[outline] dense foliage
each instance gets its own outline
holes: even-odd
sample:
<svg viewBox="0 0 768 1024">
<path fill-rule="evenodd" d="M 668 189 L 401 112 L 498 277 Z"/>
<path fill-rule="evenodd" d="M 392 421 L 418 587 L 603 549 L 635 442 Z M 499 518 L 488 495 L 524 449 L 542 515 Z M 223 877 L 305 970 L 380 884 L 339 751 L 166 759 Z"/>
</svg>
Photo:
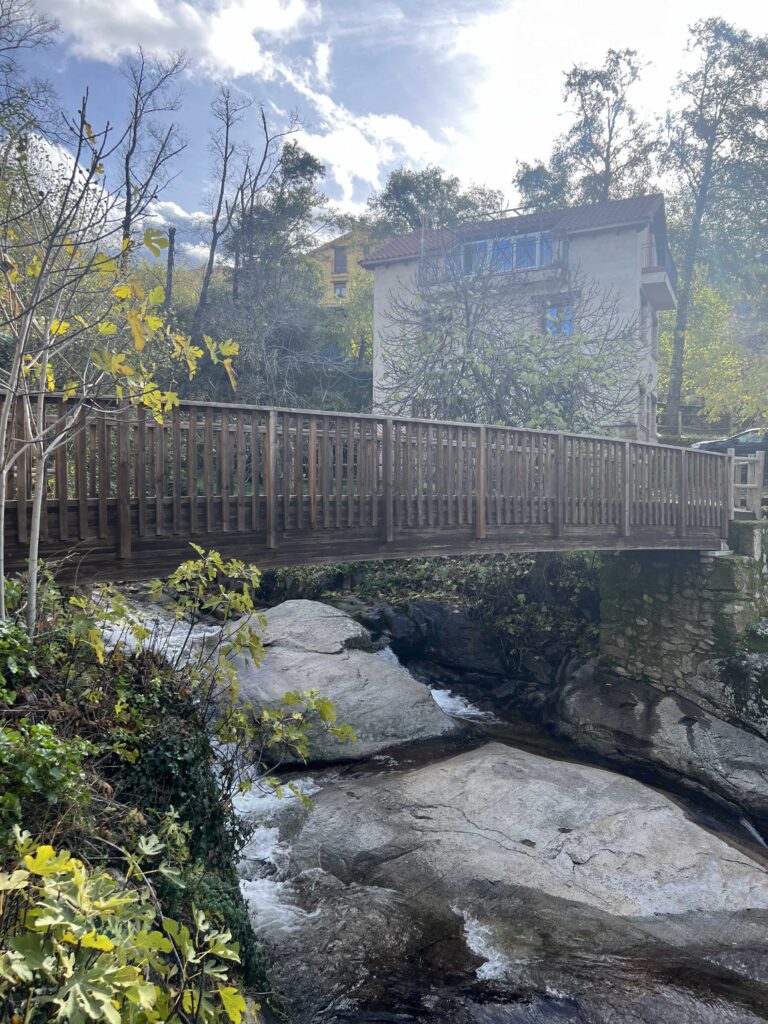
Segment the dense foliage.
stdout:
<svg viewBox="0 0 768 1024">
<path fill-rule="evenodd" d="M 260 660 L 261 648 L 252 598 L 260 578 L 256 569 L 199 549 L 154 594 L 168 602 L 175 620 L 175 643 L 146 625 L 146 615 L 108 587 L 67 598 L 48 581 L 42 604 L 45 613 L 32 639 L 14 618 L 6 619 L 0 637 L 0 794 L 0 996 L 5 1020 L 21 1006 L 29 1024 L 56 1019 L 123 1021 L 133 1022 L 238 1020 L 246 1005 L 237 987 L 269 999 L 269 985 L 239 891 L 235 865 L 248 834 L 233 809 L 233 797 L 245 788 L 278 785 L 270 771 L 286 757 L 306 757 L 309 730 L 323 727 L 343 742 L 352 732 L 336 721 L 332 705 L 313 690 L 287 694 L 279 706 L 259 707 L 240 703 L 232 657 Z M 211 616 L 220 624 L 219 639 L 200 647 L 191 642 L 197 622 Z M 21 613 L 25 589 L 14 585 L 15 613 Z"/>
<path fill-rule="evenodd" d="M 349 590 L 362 599 L 385 602 L 400 609 L 417 600 L 432 600 L 469 613 L 478 624 L 497 632 L 513 665 L 525 652 L 540 652 L 555 642 L 565 650 L 591 652 L 597 635 L 597 555 L 494 555 L 470 557 L 422 558 L 280 570 L 265 574 L 259 594 L 265 599 L 284 599 L 288 597 L 327 598 Z"/>
</svg>

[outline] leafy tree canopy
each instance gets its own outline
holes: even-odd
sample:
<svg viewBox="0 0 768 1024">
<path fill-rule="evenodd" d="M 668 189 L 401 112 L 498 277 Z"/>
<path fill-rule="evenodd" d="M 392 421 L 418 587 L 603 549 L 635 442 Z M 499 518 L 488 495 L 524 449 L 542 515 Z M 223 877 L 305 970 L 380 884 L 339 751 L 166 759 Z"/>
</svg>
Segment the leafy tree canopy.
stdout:
<svg viewBox="0 0 768 1024">
<path fill-rule="evenodd" d="M 464 221 L 489 219 L 499 214 L 505 205 L 501 191 L 474 184 L 464 187 L 457 176 L 446 173 L 442 168 L 432 165 L 420 171 L 416 171 L 402 167 L 391 172 L 382 190 L 372 195 L 368 203 L 368 210 L 374 225 L 376 236 L 385 237 L 425 227 L 438 228 Z"/>
<path fill-rule="evenodd" d="M 641 76 L 643 66 L 634 49 L 615 50 L 609 49 L 601 67 L 590 68 L 575 64 L 565 75 L 564 99 L 571 109 L 573 120 L 568 130 L 556 140 L 548 162 L 520 163 L 515 180 L 525 204 L 538 208 L 561 205 L 598 202 L 648 191 L 653 159 L 659 148 L 658 139 L 648 125 L 639 118 L 629 99 L 629 93 Z"/>
</svg>

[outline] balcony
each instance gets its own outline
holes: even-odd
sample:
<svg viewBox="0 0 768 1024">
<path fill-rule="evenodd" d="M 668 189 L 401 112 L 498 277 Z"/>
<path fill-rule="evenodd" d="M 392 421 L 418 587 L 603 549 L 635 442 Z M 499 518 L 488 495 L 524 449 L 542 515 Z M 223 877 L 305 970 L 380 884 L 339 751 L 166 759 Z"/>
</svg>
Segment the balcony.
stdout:
<svg viewBox="0 0 768 1024">
<path fill-rule="evenodd" d="M 561 270 L 565 262 L 566 247 L 564 238 L 546 233 L 508 238 L 482 239 L 460 243 L 443 255 L 430 255 L 422 258 L 418 280 L 421 287 L 444 284 L 450 281 L 457 283 L 474 279 L 497 279 L 500 283 L 507 275 L 510 280 L 527 281 L 534 275 L 539 276 L 552 275 Z"/>
<path fill-rule="evenodd" d="M 641 282 L 644 294 L 653 308 L 657 310 L 671 310 L 676 308 L 677 304 L 676 290 L 677 286 L 677 279 L 676 270 L 670 254 L 668 250 L 660 253 L 655 243 L 650 243 L 643 246 L 642 253 L 642 273 Z"/>
</svg>

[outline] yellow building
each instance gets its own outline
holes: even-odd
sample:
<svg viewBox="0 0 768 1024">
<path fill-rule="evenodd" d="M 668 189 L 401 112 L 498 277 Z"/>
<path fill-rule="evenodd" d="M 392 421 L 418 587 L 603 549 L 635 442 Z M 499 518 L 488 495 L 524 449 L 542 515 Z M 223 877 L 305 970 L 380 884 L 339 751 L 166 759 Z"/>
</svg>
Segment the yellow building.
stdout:
<svg viewBox="0 0 768 1024">
<path fill-rule="evenodd" d="M 364 230 L 352 230 L 324 244 L 311 252 L 308 256 L 319 266 L 323 283 L 323 297 L 322 301 L 324 305 L 339 305 L 348 301 L 350 279 L 360 260 L 368 255 L 368 235 Z"/>
</svg>

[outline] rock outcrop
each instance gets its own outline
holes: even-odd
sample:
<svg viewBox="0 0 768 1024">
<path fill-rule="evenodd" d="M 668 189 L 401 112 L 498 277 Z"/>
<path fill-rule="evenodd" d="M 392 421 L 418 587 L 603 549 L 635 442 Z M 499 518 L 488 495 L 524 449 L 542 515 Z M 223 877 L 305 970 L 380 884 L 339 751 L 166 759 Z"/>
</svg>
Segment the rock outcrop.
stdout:
<svg viewBox="0 0 768 1024">
<path fill-rule="evenodd" d="M 279 881 L 284 914 L 279 921 L 258 889 L 243 885 L 257 930 L 272 951 L 296 1024 L 318 1021 L 410 1020 L 478 1022 L 566 1021 L 608 1024 L 668 1021 L 684 1024 L 760 1021 L 764 1017 L 729 1001 L 728 984 L 739 974 L 755 974 L 759 999 L 768 946 L 768 870 L 689 819 L 675 803 L 640 783 L 598 768 L 549 759 L 494 743 L 420 768 L 335 780 L 313 795 L 314 810 L 293 806 L 278 817 L 285 858 Z M 421 1000 L 419 1013 L 409 1018 L 398 995 L 410 979 Z M 689 989 L 682 978 L 695 978 L 701 993 Z M 452 984 L 463 995 L 447 997 Z"/>
<path fill-rule="evenodd" d="M 297 600 L 283 603 L 265 613 L 266 626 L 261 634 L 266 654 L 258 669 L 243 658 L 235 661 L 243 701 L 265 704 L 277 703 L 285 692 L 316 689 L 333 702 L 338 721 L 350 724 L 357 737 L 356 741 L 342 745 L 318 730 L 310 740 L 311 759 L 315 761 L 354 760 L 376 754 L 395 746 L 442 737 L 459 738 L 463 728 L 438 708 L 426 686 L 416 680 L 404 669 L 370 650 L 370 637 L 367 630 L 340 610 L 317 602 Z"/>
<path fill-rule="evenodd" d="M 759 823 L 768 826 L 768 741 L 760 735 L 719 718 L 699 704 L 673 691 L 668 692 L 644 683 L 596 672 L 593 665 L 585 665 L 563 685 L 547 711 L 547 719 L 556 732 L 573 740 L 580 746 L 622 763 L 654 767 L 710 796 L 719 797 L 743 809 Z"/>
</svg>

